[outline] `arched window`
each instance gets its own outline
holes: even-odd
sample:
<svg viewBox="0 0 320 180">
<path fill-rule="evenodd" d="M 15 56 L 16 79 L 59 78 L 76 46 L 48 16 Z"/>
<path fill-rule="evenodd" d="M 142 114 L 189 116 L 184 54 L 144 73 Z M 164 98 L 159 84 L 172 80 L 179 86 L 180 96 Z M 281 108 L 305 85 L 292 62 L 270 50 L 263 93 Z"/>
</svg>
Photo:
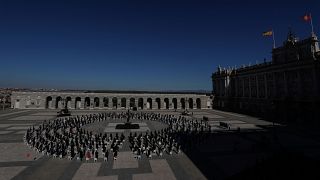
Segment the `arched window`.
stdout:
<svg viewBox="0 0 320 180">
<path fill-rule="evenodd" d="M 80 97 L 76 97 L 75 102 L 75 109 L 80 109 L 81 107 L 81 98 Z"/>
<path fill-rule="evenodd" d="M 198 99 L 197 97 L 196 102 L 197 109 L 201 109 L 201 101 L 199 97 Z"/>
<path fill-rule="evenodd" d="M 49 109 L 53 108 L 52 105 L 52 97 L 50 96 L 49 95 L 46 99 L 46 108 Z"/>
<path fill-rule="evenodd" d="M 143 109 L 144 105 L 143 102 L 143 98 L 139 98 L 138 101 L 138 107 L 139 109 Z"/>
<path fill-rule="evenodd" d="M 185 99 L 183 98 L 180 99 L 181 107 L 183 109 L 185 109 L 186 108 Z"/>
<path fill-rule="evenodd" d="M 175 109 L 177 109 L 177 98 L 173 98 L 172 101 L 174 108 Z"/>
<path fill-rule="evenodd" d="M 100 103 L 100 101 L 98 97 L 95 97 L 94 100 L 94 107 L 99 107 Z"/>
<path fill-rule="evenodd" d="M 112 104 L 113 108 L 117 108 L 118 104 L 117 103 L 117 98 L 115 97 L 113 98 L 112 99 Z"/>
<path fill-rule="evenodd" d="M 152 109 L 152 100 L 153 99 L 149 98 L 147 100 L 147 109 Z"/>
<path fill-rule="evenodd" d="M 169 109 L 169 100 L 170 99 L 166 98 L 164 100 L 165 105 L 165 109 Z"/>
<path fill-rule="evenodd" d="M 85 100 L 84 104 L 84 108 L 90 108 L 90 97 L 86 97 Z"/>
<path fill-rule="evenodd" d="M 103 101 L 104 107 L 109 107 L 109 98 L 105 97 L 104 96 Z"/>
<path fill-rule="evenodd" d="M 130 108 L 136 107 L 135 100 L 135 98 L 130 98 Z"/>
<path fill-rule="evenodd" d="M 121 98 L 121 108 L 126 108 L 126 98 Z"/>
<path fill-rule="evenodd" d="M 189 98 L 189 109 L 193 109 L 193 99 L 191 98 Z"/>
<path fill-rule="evenodd" d="M 157 105 L 157 109 L 161 109 L 161 102 L 160 98 L 156 98 L 156 100 L 155 100 Z"/>
</svg>

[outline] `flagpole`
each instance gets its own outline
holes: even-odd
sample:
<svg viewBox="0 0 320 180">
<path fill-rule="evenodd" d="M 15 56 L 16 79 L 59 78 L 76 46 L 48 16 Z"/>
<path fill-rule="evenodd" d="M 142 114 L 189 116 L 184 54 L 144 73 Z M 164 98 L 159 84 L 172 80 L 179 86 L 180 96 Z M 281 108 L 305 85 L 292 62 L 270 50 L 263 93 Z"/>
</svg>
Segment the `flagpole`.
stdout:
<svg viewBox="0 0 320 180">
<path fill-rule="evenodd" d="M 312 33 L 313 36 L 314 32 L 314 31 L 312 17 L 310 12 L 310 22 Z"/>
<path fill-rule="evenodd" d="M 275 43 L 274 32 L 272 28 L 272 32 L 273 42 L 273 49 L 275 49 Z"/>
</svg>

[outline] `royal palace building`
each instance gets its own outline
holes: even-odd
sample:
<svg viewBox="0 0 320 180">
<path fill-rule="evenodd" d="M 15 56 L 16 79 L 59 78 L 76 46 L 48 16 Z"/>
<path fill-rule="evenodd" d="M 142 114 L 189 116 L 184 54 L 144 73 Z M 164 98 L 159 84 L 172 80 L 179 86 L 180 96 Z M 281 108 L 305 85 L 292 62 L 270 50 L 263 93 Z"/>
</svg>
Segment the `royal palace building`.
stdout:
<svg viewBox="0 0 320 180">
<path fill-rule="evenodd" d="M 319 101 L 320 95 L 320 51 L 317 37 L 314 33 L 308 38 L 300 41 L 290 32 L 286 40 L 281 47 L 272 49 L 272 61 L 245 67 L 222 69 L 220 66 L 212 75 L 213 90 L 214 96 L 213 108 L 221 109 L 238 112 L 256 115 L 275 120 L 288 121 L 302 121 L 306 119 L 314 120 L 319 120 L 320 105 Z"/>
<path fill-rule="evenodd" d="M 46 92 L 40 91 L 13 91 L 11 97 L 11 106 L 15 109 L 61 109 L 65 108 L 74 109 L 127 109 L 129 108 L 146 109 L 210 109 L 212 105 L 212 97 L 204 93 L 170 92 L 121 91 L 79 91 L 50 91 Z"/>
</svg>

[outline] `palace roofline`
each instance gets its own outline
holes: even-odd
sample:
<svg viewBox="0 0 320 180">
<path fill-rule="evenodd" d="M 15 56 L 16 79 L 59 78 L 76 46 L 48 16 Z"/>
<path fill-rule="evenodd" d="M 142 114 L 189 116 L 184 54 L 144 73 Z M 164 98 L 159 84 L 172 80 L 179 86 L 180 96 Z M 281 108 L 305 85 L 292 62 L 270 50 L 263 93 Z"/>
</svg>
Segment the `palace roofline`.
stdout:
<svg viewBox="0 0 320 180">
<path fill-rule="evenodd" d="M 264 62 L 251 65 L 251 64 L 247 65 L 243 65 L 240 67 L 235 67 L 221 68 L 219 65 L 216 71 L 212 73 L 212 77 L 216 75 L 221 75 L 238 73 L 247 71 L 260 69 L 269 67 L 274 66 L 281 66 L 285 64 L 305 62 L 310 61 L 308 62 L 319 61 L 320 59 L 320 52 L 319 48 L 318 43 L 319 42 L 317 37 L 314 33 L 309 37 L 305 39 L 301 40 L 300 40 L 291 33 L 293 32 L 289 32 L 287 39 L 287 40 L 283 42 L 283 46 L 282 46 L 272 49 L 272 59 L 267 61 L 268 60 L 264 59 Z M 301 48 L 301 47 L 305 47 L 306 44 L 313 44 L 314 42 L 314 52 L 310 52 L 309 56 L 307 57 L 299 57 L 299 59 L 290 59 L 286 57 L 285 57 L 283 62 L 278 62 L 278 59 L 275 58 L 277 54 L 277 53 L 285 51 L 288 49 L 292 52 L 286 52 L 286 55 L 293 52 L 294 53 L 299 53 L 299 51 L 304 50 L 306 50 Z"/>
</svg>

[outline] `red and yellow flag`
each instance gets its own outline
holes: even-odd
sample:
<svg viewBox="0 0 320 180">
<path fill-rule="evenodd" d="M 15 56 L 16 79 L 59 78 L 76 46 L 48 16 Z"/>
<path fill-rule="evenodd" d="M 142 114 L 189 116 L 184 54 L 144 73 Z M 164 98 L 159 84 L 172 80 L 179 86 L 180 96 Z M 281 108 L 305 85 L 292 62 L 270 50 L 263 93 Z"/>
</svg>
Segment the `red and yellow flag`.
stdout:
<svg viewBox="0 0 320 180">
<path fill-rule="evenodd" d="M 307 22 L 310 21 L 311 21 L 312 17 L 311 18 L 311 14 L 306 14 L 303 16 L 303 20 Z"/>
<path fill-rule="evenodd" d="M 272 36 L 273 35 L 273 31 L 271 30 L 267 31 L 262 33 L 264 34 L 261 35 L 266 36 Z"/>
</svg>

